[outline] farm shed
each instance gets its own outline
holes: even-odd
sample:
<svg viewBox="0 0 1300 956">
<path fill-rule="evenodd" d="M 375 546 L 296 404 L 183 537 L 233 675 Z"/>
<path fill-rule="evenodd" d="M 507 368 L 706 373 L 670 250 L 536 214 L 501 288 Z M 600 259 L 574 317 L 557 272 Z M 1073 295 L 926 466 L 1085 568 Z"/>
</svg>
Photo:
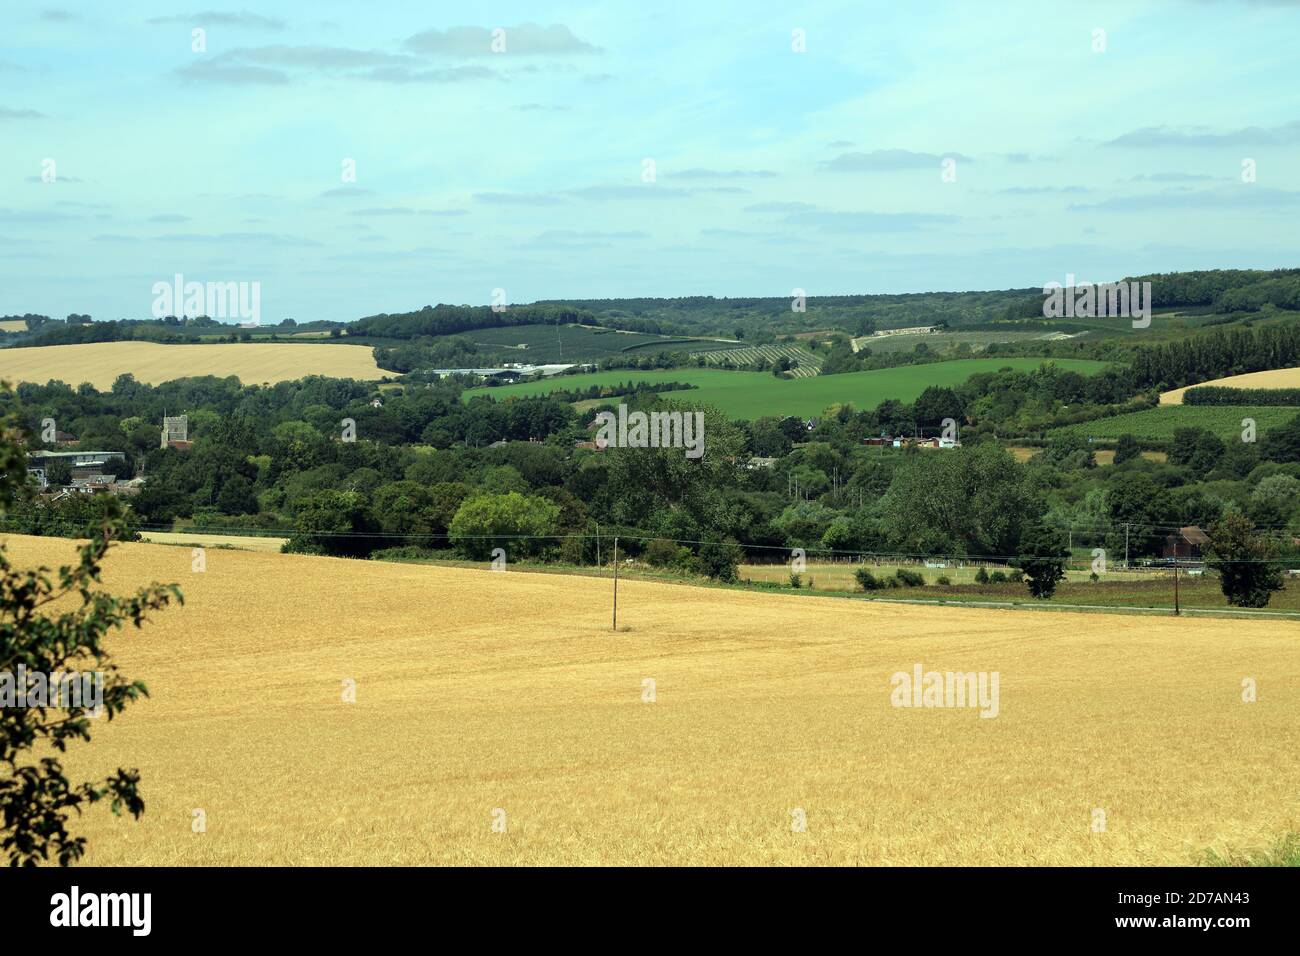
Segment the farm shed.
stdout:
<svg viewBox="0 0 1300 956">
<path fill-rule="evenodd" d="M 1163 552 L 1163 557 L 1167 559 L 1180 560 L 1201 560 L 1204 547 L 1208 544 L 1209 540 L 1205 532 L 1198 526 L 1187 526 L 1180 528 L 1177 532 L 1166 536 Z"/>
</svg>

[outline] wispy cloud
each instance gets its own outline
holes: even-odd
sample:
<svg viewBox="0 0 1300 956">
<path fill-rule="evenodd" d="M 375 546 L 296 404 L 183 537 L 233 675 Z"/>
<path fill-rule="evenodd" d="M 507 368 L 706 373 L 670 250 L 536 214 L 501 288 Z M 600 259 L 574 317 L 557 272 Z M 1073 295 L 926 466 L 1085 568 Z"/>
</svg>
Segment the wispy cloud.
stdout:
<svg viewBox="0 0 1300 956">
<path fill-rule="evenodd" d="M 49 117 L 37 111 L 28 109 L 16 109 L 0 107 L 0 120 L 44 119 Z"/>
<path fill-rule="evenodd" d="M 323 245 L 319 241 L 302 237 L 273 233 L 249 232 L 233 232 L 217 234 L 200 234 L 190 233 L 170 234 L 151 237 L 156 241 L 175 243 L 243 244 L 248 243 L 287 247 L 304 246 L 318 246 Z"/>
<path fill-rule="evenodd" d="M 68 221 L 83 219 L 83 216 L 70 214 L 46 209 L 23 210 L 8 208 L 0 208 L 0 220 L 5 220 L 13 222 L 32 222 L 36 223 Z"/>
<path fill-rule="evenodd" d="M 232 65 L 213 60 L 203 60 L 177 68 L 175 72 L 181 79 L 192 82 L 232 85 L 283 85 L 289 83 L 289 76 L 282 71 L 263 67 Z"/>
<path fill-rule="evenodd" d="M 1215 131 L 1208 127 L 1174 127 L 1164 126 L 1144 127 L 1122 135 L 1105 143 L 1106 146 L 1138 148 L 1182 147 L 1286 146 L 1300 144 L 1300 120 L 1270 127 L 1250 126 L 1228 131 Z"/>
<path fill-rule="evenodd" d="M 1227 188 L 1198 190 L 1182 189 L 1123 197 L 1115 196 L 1095 203 L 1071 204 L 1068 208 L 1074 211 L 1142 212 L 1160 210 L 1222 210 L 1278 212 L 1293 210 L 1300 205 L 1300 192 L 1275 189 L 1254 184 L 1243 184 Z"/>
<path fill-rule="evenodd" d="M 283 30 L 287 25 L 284 20 L 253 13 L 246 10 L 235 12 L 205 10 L 189 14 L 174 14 L 150 18 L 145 22 L 151 25 L 166 25 L 177 24 L 198 27 L 217 26 L 272 30 Z"/>
<path fill-rule="evenodd" d="M 810 203 L 797 201 L 769 201 L 754 204 L 744 207 L 746 212 L 762 214 L 777 213 L 775 214 L 801 212 L 815 210 L 816 206 Z"/>
<path fill-rule="evenodd" d="M 852 152 L 844 153 L 823 164 L 826 169 L 837 172 L 889 171 L 936 168 L 944 159 L 951 159 L 966 163 L 974 162 L 970 157 L 955 152 L 939 154 L 898 149 L 881 149 L 868 152 Z"/>
<path fill-rule="evenodd" d="M 568 190 L 568 194 L 584 200 L 595 201 L 623 200 L 640 201 L 658 201 L 682 198 L 690 195 L 691 190 L 662 186 L 655 184 L 645 184 L 638 186 L 598 185 Z"/>
<path fill-rule="evenodd" d="M 503 28 L 499 37 L 505 48 L 500 55 L 560 55 L 589 54 L 601 52 L 599 48 L 575 36 L 567 26 L 556 24 L 545 26 L 532 23 L 524 23 L 517 26 Z M 475 26 L 454 26 L 444 30 L 432 29 L 415 34 L 405 41 L 405 47 L 420 54 L 468 57 L 497 55 L 493 48 L 494 40 L 493 30 Z"/>
<path fill-rule="evenodd" d="M 1083 194 L 1093 192 L 1090 188 L 1078 185 L 1068 185 L 1064 186 L 1019 186 L 1006 188 L 996 191 L 1002 195 L 1023 195 L 1027 196 L 1061 194 Z"/>
<path fill-rule="evenodd" d="M 545 247 L 588 248 L 604 246 L 614 243 L 647 239 L 649 234 L 642 231 L 559 230 L 558 230 L 549 230 L 535 236 L 530 245 Z"/>
<path fill-rule="evenodd" d="M 362 74 L 363 78 L 374 81 L 403 84 L 416 83 L 453 83 L 489 79 L 500 79 L 501 75 L 490 68 L 479 66 L 463 66 L 441 69 L 414 69 L 404 66 L 377 67 Z"/>
<path fill-rule="evenodd" d="M 285 84 L 295 76 L 323 75 L 397 84 L 436 84 L 500 78 L 500 74 L 489 67 L 478 65 L 430 68 L 425 60 L 411 54 L 322 45 L 275 45 L 235 48 L 213 58 L 179 68 L 176 72 L 187 80 L 233 84 Z"/>
<path fill-rule="evenodd" d="M 1178 172 L 1168 172 L 1164 173 L 1158 173 L 1142 174 L 1132 177 L 1130 181 L 1140 182 L 1175 183 L 1209 181 L 1222 178 L 1204 174 L 1193 174 Z"/>
<path fill-rule="evenodd" d="M 420 61 L 408 55 L 324 45 L 299 45 L 274 44 L 268 46 L 235 48 L 221 55 L 222 61 L 280 68 L 316 69 L 329 71 L 393 65 L 412 65 Z"/>
<path fill-rule="evenodd" d="M 782 222 L 789 226 L 830 233 L 896 233 L 920 231 L 959 222 L 961 218 L 954 215 L 913 212 L 884 212 L 831 210 L 800 202 L 772 202 L 746 207 L 751 212 L 779 214 Z"/>
<path fill-rule="evenodd" d="M 760 169 L 752 170 L 733 169 L 729 170 L 719 170 L 704 168 L 691 168 L 675 172 L 670 171 L 665 174 L 666 178 L 682 180 L 737 179 L 764 178 L 773 178 L 778 175 L 774 171 Z"/>
<path fill-rule="evenodd" d="M 373 190 L 355 186 L 339 186 L 319 193 L 319 198 L 332 199 L 344 199 L 361 198 L 375 194 Z"/>
<path fill-rule="evenodd" d="M 548 206 L 561 204 L 564 200 L 556 195 L 548 193 L 517 193 L 495 192 L 474 193 L 472 198 L 477 202 L 488 204 L 497 205 Z"/>
<path fill-rule="evenodd" d="M 351 215 L 362 217 L 397 217 L 414 216 L 455 217 L 468 215 L 468 210 L 460 209 L 452 209 L 434 210 L 400 206 L 392 206 L 388 207 L 370 207 L 354 210 Z"/>
<path fill-rule="evenodd" d="M 559 205 L 573 199 L 591 202 L 644 201 L 661 201 L 685 198 L 698 193 L 725 192 L 744 192 L 736 187 L 676 187 L 647 183 L 639 185 L 594 185 L 544 193 L 520 193 L 486 192 L 473 194 L 473 199 L 478 202 L 500 205 L 541 206 Z"/>
<path fill-rule="evenodd" d="M 25 181 L 32 183 L 43 185 L 72 184 L 81 184 L 85 182 L 82 178 L 57 174 L 54 179 L 48 181 L 39 176 L 35 175 L 26 177 Z"/>
</svg>

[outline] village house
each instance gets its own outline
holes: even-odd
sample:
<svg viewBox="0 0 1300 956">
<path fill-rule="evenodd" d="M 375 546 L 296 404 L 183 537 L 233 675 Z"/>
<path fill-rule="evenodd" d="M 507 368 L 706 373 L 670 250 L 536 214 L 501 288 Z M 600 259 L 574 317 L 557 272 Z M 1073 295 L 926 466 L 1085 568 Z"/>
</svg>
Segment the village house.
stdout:
<svg viewBox="0 0 1300 956">
<path fill-rule="evenodd" d="M 1198 526 L 1186 526 L 1165 537 L 1162 555 L 1166 560 L 1200 562 L 1203 558 L 1203 549 L 1209 542 L 1208 535 Z"/>
<path fill-rule="evenodd" d="M 862 439 L 862 445 L 873 447 L 887 447 L 898 448 L 911 447 L 941 449 L 962 447 L 959 440 L 941 437 L 901 437 L 881 436 Z"/>
<path fill-rule="evenodd" d="M 36 481 L 40 489 L 44 490 L 50 486 L 48 472 L 55 463 L 66 464 L 70 475 L 69 487 L 75 487 L 116 482 L 117 477 L 107 469 L 110 461 L 126 461 L 124 452 L 108 451 L 58 451 L 36 450 L 29 453 L 27 471 Z"/>
</svg>

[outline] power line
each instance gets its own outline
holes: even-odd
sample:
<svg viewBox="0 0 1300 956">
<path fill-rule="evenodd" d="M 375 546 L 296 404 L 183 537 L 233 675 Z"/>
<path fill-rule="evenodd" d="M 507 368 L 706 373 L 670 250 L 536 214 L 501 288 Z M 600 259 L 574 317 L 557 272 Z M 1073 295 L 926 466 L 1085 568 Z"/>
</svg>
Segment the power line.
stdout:
<svg viewBox="0 0 1300 956">
<path fill-rule="evenodd" d="M 196 538 L 218 536 L 236 537 L 358 539 L 441 541 L 451 544 L 462 541 L 533 541 L 600 540 L 599 533 L 531 534 L 500 533 L 496 534 L 406 533 L 372 531 L 301 531 L 293 529 L 190 528 L 178 530 L 166 525 L 138 525 L 131 529 L 140 532 L 173 534 L 179 537 L 191 535 Z M 797 548 L 807 554 L 860 559 L 947 562 L 1004 562 L 1025 557 L 1024 553 L 958 552 L 944 553 L 898 550 L 839 549 L 813 545 L 770 545 L 710 539 L 684 539 L 667 537 L 649 532 L 630 533 L 620 525 L 618 537 L 640 542 L 661 540 L 680 545 L 704 546 L 733 546 L 745 552 L 763 551 L 790 554 Z M 79 533 L 87 528 L 86 522 L 48 522 L 43 527 Z M 1280 564 L 1288 560 L 1283 556 L 1263 559 L 1234 559 L 1225 563 L 1259 563 Z M 0 522 L 0 531 L 16 534 L 32 534 L 11 522 Z M 1149 559 L 1157 563 L 1150 566 L 1157 571 L 1162 569 L 1158 559 Z M 57 537 L 72 537 L 65 533 Z M 38 533 L 34 536 L 52 536 Z"/>
</svg>

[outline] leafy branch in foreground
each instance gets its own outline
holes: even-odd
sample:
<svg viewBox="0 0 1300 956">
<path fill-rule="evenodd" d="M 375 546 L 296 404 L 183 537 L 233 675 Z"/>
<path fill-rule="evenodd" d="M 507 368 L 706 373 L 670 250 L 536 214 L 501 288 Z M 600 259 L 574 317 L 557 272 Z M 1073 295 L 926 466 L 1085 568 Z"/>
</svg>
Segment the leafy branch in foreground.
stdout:
<svg viewBox="0 0 1300 956">
<path fill-rule="evenodd" d="M 10 561 L 5 544 L 0 541 L 0 846 L 11 865 L 33 865 L 53 859 L 65 866 L 85 855 L 85 838 L 71 836 L 66 825 L 73 812 L 80 814 L 84 806 L 107 799 L 115 815 L 125 810 L 138 819 L 143 811 L 138 771 L 120 769 L 101 781 L 70 782 L 58 757 L 73 741 L 91 741 L 90 720 L 102 714 L 110 720 L 132 702 L 148 694 L 145 684 L 122 676 L 105 647 L 105 635 L 129 624 L 139 629 L 150 612 L 184 600 L 177 586 L 152 584 L 127 597 L 117 597 L 101 589 L 101 563 L 126 520 L 118 503 L 109 501 L 98 524 L 87 529 L 88 542 L 79 548 L 77 563 L 52 569 L 17 570 Z M 0 517 L 30 492 L 26 485 L 25 457 L 11 424 L 0 424 Z"/>
</svg>

